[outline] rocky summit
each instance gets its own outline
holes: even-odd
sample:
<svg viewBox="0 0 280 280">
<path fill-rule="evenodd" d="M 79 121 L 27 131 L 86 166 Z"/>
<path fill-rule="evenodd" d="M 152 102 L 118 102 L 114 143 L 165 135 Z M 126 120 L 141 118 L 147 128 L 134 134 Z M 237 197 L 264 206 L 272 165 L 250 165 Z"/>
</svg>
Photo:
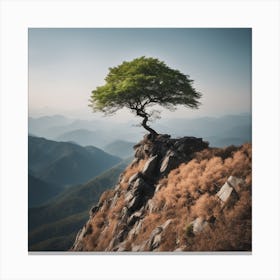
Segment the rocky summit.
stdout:
<svg viewBox="0 0 280 280">
<path fill-rule="evenodd" d="M 93 206 L 89 213 L 89 219 L 77 235 L 71 251 L 129 251 L 133 252 L 172 251 L 246 251 L 251 250 L 251 144 L 246 144 L 240 147 L 231 146 L 223 149 L 209 148 L 209 144 L 200 138 L 188 137 L 173 139 L 168 135 L 155 135 L 147 134 L 139 144 L 134 146 L 135 154 L 133 161 L 120 176 L 118 183 L 114 188 L 103 193 L 97 205 Z"/>
</svg>

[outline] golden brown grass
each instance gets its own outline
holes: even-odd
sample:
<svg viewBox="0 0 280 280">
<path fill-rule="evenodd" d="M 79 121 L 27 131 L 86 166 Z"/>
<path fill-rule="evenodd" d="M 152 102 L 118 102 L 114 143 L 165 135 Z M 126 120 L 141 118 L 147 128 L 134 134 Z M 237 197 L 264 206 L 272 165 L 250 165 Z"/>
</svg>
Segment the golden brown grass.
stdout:
<svg viewBox="0 0 280 280">
<path fill-rule="evenodd" d="M 197 153 L 194 159 L 187 163 L 183 163 L 177 168 L 171 171 L 167 178 L 160 179 L 161 188 L 154 195 L 152 199 L 155 210 L 146 212 L 138 235 L 127 238 L 125 246 L 125 250 L 131 250 L 132 245 L 139 245 L 148 240 L 153 230 L 158 226 L 162 225 L 166 220 L 171 219 L 172 223 L 162 235 L 162 240 L 159 251 L 172 251 L 179 247 L 183 247 L 191 251 L 216 251 L 251 250 L 251 186 L 252 182 L 251 169 L 251 155 L 252 151 L 250 143 L 238 148 L 232 146 L 222 149 L 207 149 Z M 125 225 L 125 221 L 120 222 L 122 212 L 125 206 L 124 196 L 128 186 L 128 181 L 131 176 L 142 170 L 146 160 L 142 160 L 127 168 L 123 174 L 119 196 L 114 207 L 110 207 L 110 202 L 103 208 L 104 212 L 98 212 L 91 221 L 93 232 L 84 238 L 87 240 L 87 250 L 96 250 L 101 251 L 105 250 L 113 239 Z M 220 203 L 216 195 L 218 188 L 222 186 L 231 175 L 245 179 L 245 184 L 238 187 L 238 193 L 240 198 L 233 207 L 224 208 L 222 212 Z M 186 230 L 191 221 L 200 216 L 212 222 L 203 232 L 194 236 L 186 234 Z M 111 200 L 115 194 L 112 190 L 104 193 L 99 200 L 105 202 Z M 215 224 L 211 219 L 216 218 Z"/>
</svg>

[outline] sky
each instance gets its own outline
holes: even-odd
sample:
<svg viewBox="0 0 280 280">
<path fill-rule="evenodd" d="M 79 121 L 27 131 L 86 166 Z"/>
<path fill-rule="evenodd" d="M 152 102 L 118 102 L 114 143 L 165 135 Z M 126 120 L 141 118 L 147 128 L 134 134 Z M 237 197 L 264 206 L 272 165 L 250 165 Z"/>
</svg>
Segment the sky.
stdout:
<svg viewBox="0 0 280 280">
<path fill-rule="evenodd" d="M 114 67 L 125 61 L 130 61 L 140 56 L 154 57 L 165 62 L 168 66 L 190 76 L 194 81 L 193 85 L 202 95 L 200 107 L 197 111 L 180 106 L 174 113 L 162 109 L 162 117 L 172 118 L 214 116 L 233 114 L 251 113 L 251 29 L 247 28 L 96 28 L 75 29 L 67 28 L 30 28 L 28 34 L 29 90 L 29 115 L 34 116 L 59 114 L 71 117 L 88 118 L 101 117 L 101 114 L 93 114 L 88 104 L 91 93 L 96 87 L 104 84 L 104 79 L 108 73 L 109 67 Z M 134 117 L 126 110 L 120 110 L 114 118 L 122 121 Z"/>
</svg>

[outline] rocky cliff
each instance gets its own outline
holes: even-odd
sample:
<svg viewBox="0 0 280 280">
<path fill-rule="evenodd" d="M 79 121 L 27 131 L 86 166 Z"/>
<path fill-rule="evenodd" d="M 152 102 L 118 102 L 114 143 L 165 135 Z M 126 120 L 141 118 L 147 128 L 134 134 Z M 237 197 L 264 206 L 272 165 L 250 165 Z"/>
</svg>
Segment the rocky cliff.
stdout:
<svg viewBox="0 0 280 280">
<path fill-rule="evenodd" d="M 187 137 L 172 140 L 169 135 L 158 135 L 154 137 L 146 135 L 142 141 L 134 147 L 135 151 L 135 158 L 121 175 L 115 188 L 103 193 L 97 205 L 93 206 L 89 214 L 89 220 L 79 232 L 71 250 L 76 251 L 205 251 L 238 251 L 251 250 L 251 145 L 247 144 L 240 147 L 231 146 L 223 149 L 209 148 L 208 143 L 199 138 Z"/>
</svg>

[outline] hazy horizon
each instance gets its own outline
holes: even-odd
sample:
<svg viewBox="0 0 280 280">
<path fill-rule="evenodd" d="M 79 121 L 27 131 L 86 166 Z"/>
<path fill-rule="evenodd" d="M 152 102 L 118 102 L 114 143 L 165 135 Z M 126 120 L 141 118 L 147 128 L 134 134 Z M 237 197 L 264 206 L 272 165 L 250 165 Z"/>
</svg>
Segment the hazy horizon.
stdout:
<svg viewBox="0 0 280 280">
<path fill-rule="evenodd" d="M 87 119 L 103 117 L 99 114 L 93 114 L 88 106 L 91 91 L 98 86 L 103 84 L 109 68 L 118 65 L 124 61 L 128 61 L 140 56 L 155 57 L 163 61 L 169 66 L 179 70 L 194 80 L 194 87 L 204 95 L 200 100 L 202 104 L 198 110 L 192 110 L 180 107 L 174 113 L 162 109 L 162 118 L 201 117 L 208 117 L 236 114 L 251 113 L 251 29 L 247 28 L 94 28 L 81 29 L 60 28 L 30 28 L 29 33 L 29 115 L 33 116 L 61 114 L 70 117 Z M 108 118 L 108 120 L 118 119 L 123 121 L 134 117 L 128 110 L 121 110 L 112 118 Z"/>
</svg>

